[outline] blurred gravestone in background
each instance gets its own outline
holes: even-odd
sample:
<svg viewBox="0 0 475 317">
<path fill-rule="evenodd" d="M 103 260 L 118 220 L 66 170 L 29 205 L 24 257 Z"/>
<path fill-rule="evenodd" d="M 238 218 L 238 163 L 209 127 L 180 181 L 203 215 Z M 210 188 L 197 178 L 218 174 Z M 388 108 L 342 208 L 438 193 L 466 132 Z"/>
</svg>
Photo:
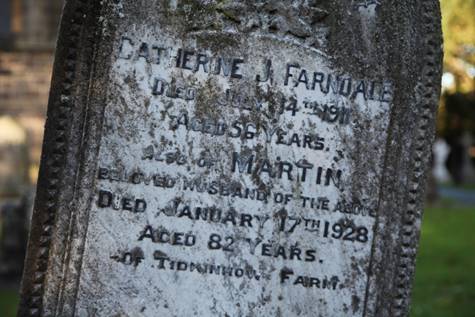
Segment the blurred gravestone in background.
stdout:
<svg viewBox="0 0 475 317">
<path fill-rule="evenodd" d="M 444 96 L 442 106 L 439 111 L 441 114 L 439 120 L 443 122 L 443 127 L 440 131 L 441 136 L 445 138 L 450 146 L 450 152 L 447 161 L 447 167 L 455 184 L 459 185 L 466 184 L 470 184 L 474 182 L 473 162 L 470 154 L 470 150 L 474 145 L 472 135 L 475 135 L 475 111 L 473 110 L 475 105 L 475 97 L 473 93 L 463 93 L 457 92 L 455 93 L 446 93 Z"/>
<path fill-rule="evenodd" d="M 29 208 L 25 200 L 21 200 L 20 203 L 6 203 L 1 206 L 1 218 L 0 222 L 1 226 L 0 231 L 0 278 L 14 280 L 22 273 L 23 263 L 26 248 L 27 228 L 24 219 L 25 219 Z"/>
<path fill-rule="evenodd" d="M 446 164 L 447 158 L 450 152 L 450 147 L 444 139 L 438 138 L 434 144 L 433 148 L 434 156 L 434 167 L 433 172 L 435 180 L 440 183 L 447 183 L 451 181 L 450 173 L 447 169 Z"/>
<path fill-rule="evenodd" d="M 29 210 L 27 195 L 29 191 L 29 183 L 28 168 L 29 162 L 26 141 L 26 132 L 19 124 L 9 117 L 0 117 L 0 155 L 0 277 L 13 277 L 18 276 L 21 272 L 25 250 L 27 222 Z"/>
<path fill-rule="evenodd" d="M 466 130 L 461 138 L 461 143 L 464 150 L 464 152 L 463 150 L 464 155 L 462 158 L 462 167 L 461 169 L 464 176 L 464 181 L 467 183 L 475 183 L 475 173 L 473 165 L 471 161 L 470 149 L 474 143 L 473 140 L 471 133 L 467 131 Z"/>
</svg>

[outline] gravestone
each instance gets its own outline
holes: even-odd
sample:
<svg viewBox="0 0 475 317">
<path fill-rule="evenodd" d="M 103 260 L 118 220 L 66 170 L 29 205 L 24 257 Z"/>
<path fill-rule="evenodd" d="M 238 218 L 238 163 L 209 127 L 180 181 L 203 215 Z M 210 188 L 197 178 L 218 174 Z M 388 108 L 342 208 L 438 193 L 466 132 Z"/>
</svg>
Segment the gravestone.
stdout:
<svg viewBox="0 0 475 317">
<path fill-rule="evenodd" d="M 435 141 L 433 146 L 434 162 L 433 173 L 434 177 L 438 183 L 447 183 L 451 181 L 450 174 L 446 166 L 447 159 L 450 153 L 450 147 L 444 139 L 440 138 Z"/>
<path fill-rule="evenodd" d="M 437 1 L 256 1 L 124 0 L 106 1 L 68 0 L 65 5 L 55 65 L 37 196 L 22 289 L 20 316 L 407 316 L 425 183 L 433 136 L 441 69 L 440 13 Z"/>
<path fill-rule="evenodd" d="M 26 248 L 27 228 L 26 221 L 28 210 L 28 206 L 26 197 L 19 201 L 9 201 L 0 205 L 0 284 L 16 281 L 18 287 L 18 285 L 22 272 Z"/>
<path fill-rule="evenodd" d="M 470 184 L 475 182 L 475 170 L 473 166 L 472 152 L 473 144 L 474 144 L 472 135 L 469 131 L 465 131 L 461 138 L 461 143 L 464 149 L 463 154 L 462 167 L 461 167 L 463 178 L 463 182 Z"/>
<path fill-rule="evenodd" d="M 7 283 L 8 280 L 14 280 L 18 281 L 21 276 L 26 247 L 27 231 L 27 215 L 29 210 L 26 198 L 30 188 L 29 179 L 29 159 L 27 141 L 27 134 L 24 128 L 16 121 L 12 117 L 6 116 L 0 116 L 0 284 Z"/>
</svg>

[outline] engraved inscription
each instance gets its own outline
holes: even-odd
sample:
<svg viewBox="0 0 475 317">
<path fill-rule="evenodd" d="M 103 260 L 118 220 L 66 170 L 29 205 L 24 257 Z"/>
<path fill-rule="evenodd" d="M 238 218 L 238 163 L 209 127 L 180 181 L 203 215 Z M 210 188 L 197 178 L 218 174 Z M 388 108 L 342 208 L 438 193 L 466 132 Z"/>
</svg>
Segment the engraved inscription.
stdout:
<svg viewBox="0 0 475 317">
<path fill-rule="evenodd" d="M 119 31 L 114 49 L 109 95 L 106 106 L 93 201 L 84 258 L 97 260 L 84 262 L 79 288 L 78 316 L 94 303 L 87 301 L 92 268 L 97 264 L 104 268 L 104 276 L 95 277 L 106 293 L 112 290 L 120 274 L 131 291 L 115 291 L 118 307 L 110 307 L 110 313 L 132 315 L 142 300 L 150 304 L 150 315 L 185 316 L 192 314 L 207 316 L 294 316 L 297 310 L 306 317 L 318 312 L 302 299 L 311 296 L 322 303 L 317 310 L 325 316 L 354 316 L 348 309 L 356 299 L 363 301 L 367 291 L 369 263 L 377 216 L 379 182 L 372 179 L 381 173 L 393 92 L 391 82 L 368 76 L 356 76 L 334 67 L 324 56 L 304 45 L 316 46 L 315 28 L 329 14 L 310 1 L 276 3 L 259 1 L 250 5 L 239 2 L 203 5 L 202 10 L 213 9 L 212 20 L 206 19 L 191 27 L 192 33 L 177 42 L 175 33 L 159 25 L 152 31 L 140 25 Z M 200 43 L 198 31 L 211 31 L 217 26 L 212 23 L 222 23 L 236 32 L 220 35 L 234 38 L 231 47 L 210 46 Z M 191 9 L 177 0 L 168 8 L 186 15 Z M 241 38 L 240 34 L 257 31 L 276 35 L 269 38 L 251 37 Z M 358 154 L 370 148 L 374 156 L 362 162 Z M 130 301 L 126 296 L 143 287 L 139 298 Z M 299 38 L 301 42 L 288 44 L 288 36 Z M 176 294 L 188 297 L 185 302 L 176 301 Z M 371 167 L 361 174 L 362 165 Z M 269 49 L 261 49 L 262 40 Z M 269 298 L 264 306 L 260 298 Z M 96 245 L 87 241 L 104 241 Z"/>
</svg>

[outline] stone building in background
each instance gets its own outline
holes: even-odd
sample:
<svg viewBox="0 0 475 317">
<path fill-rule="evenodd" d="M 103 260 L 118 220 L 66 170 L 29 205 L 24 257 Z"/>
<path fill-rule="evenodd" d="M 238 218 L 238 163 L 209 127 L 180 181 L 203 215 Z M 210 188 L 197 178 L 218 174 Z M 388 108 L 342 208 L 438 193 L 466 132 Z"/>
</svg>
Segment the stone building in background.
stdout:
<svg viewBox="0 0 475 317">
<path fill-rule="evenodd" d="M 51 75 L 53 56 L 63 0 L 0 0 L 0 116 L 9 116 L 18 122 L 26 130 L 31 162 L 30 175 L 34 183 L 39 162 L 43 132 Z"/>
<path fill-rule="evenodd" d="M 16 279 L 21 274 L 27 234 L 28 223 L 41 152 L 44 124 L 47 106 L 55 44 L 62 6 L 62 0 L 0 0 L 0 284 L 6 285 L 6 278 Z"/>
<path fill-rule="evenodd" d="M 0 0 L 0 46 L 4 48 L 34 50 L 52 50 L 54 47 L 62 4 L 63 0 Z"/>
</svg>

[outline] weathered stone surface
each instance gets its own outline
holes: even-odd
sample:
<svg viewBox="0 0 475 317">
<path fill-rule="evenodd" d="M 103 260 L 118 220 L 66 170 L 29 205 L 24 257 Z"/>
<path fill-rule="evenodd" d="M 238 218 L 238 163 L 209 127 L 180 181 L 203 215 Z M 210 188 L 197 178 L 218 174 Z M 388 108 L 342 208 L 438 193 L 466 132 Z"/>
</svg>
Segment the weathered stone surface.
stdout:
<svg viewBox="0 0 475 317">
<path fill-rule="evenodd" d="M 20 316 L 407 316 L 419 228 L 426 168 L 432 141 L 439 86 L 441 58 L 440 20 L 437 1 L 280 1 L 70 1 L 65 6 L 55 68 L 35 212 L 24 278 Z"/>
</svg>

